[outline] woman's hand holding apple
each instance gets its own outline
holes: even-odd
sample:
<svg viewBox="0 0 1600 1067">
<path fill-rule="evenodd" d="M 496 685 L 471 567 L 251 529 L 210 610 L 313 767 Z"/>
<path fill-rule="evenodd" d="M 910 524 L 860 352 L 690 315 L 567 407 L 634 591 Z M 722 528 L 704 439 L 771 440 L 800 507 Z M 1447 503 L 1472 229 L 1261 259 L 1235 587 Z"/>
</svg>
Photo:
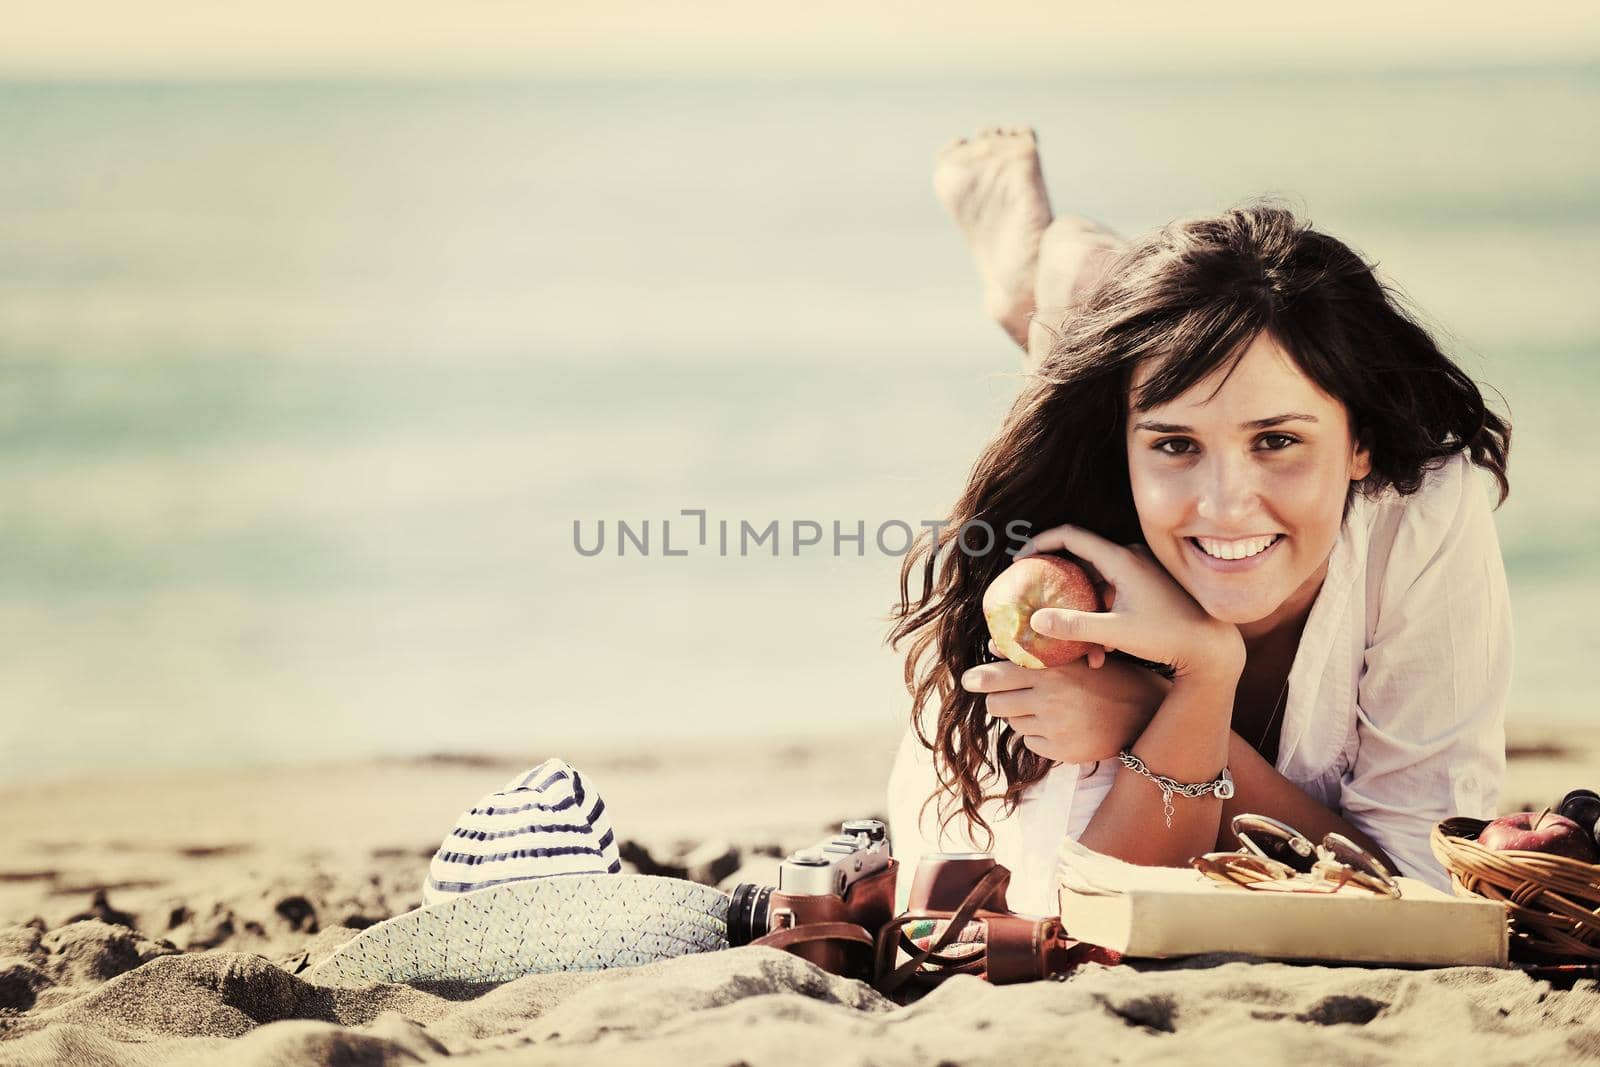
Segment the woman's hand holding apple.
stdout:
<svg viewBox="0 0 1600 1067">
<path fill-rule="evenodd" d="M 1113 758 L 1138 738 L 1165 698 L 1172 684 L 1148 669 L 1116 659 L 1108 659 L 1097 669 L 1081 658 L 1064 665 L 1039 669 L 1023 667 L 1006 660 L 970 668 L 961 677 L 961 685 L 970 692 L 987 694 L 985 702 L 989 715 L 1006 721 L 1030 751 L 1061 763 L 1086 763 Z M 999 656 L 999 648 L 991 641 L 990 652 Z"/>
<path fill-rule="evenodd" d="M 1235 625 L 1212 618 L 1166 571 L 1144 545 L 1123 547 L 1080 527 L 1062 525 L 1042 532 L 1025 544 L 1018 557 L 1063 549 L 1091 565 L 1108 588 L 1104 613 L 1045 607 L 1032 615 L 1030 624 L 1037 632 L 1051 638 L 1091 642 L 1111 651 L 1119 649 L 1145 660 L 1171 665 L 1176 681 L 1203 674 L 1233 686 L 1245 661 L 1244 643 Z"/>
</svg>

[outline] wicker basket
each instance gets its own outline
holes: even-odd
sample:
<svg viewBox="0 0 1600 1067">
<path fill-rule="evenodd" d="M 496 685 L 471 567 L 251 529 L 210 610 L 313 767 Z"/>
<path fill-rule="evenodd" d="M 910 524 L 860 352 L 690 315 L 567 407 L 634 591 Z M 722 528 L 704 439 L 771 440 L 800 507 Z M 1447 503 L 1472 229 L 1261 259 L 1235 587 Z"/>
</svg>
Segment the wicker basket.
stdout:
<svg viewBox="0 0 1600 1067">
<path fill-rule="evenodd" d="M 1511 921 L 1513 955 L 1540 962 L 1600 961 L 1600 865 L 1532 851 L 1495 851 L 1475 843 L 1487 821 L 1459 817 L 1437 823 L 1431 835 L 1431 849 L 1449 872 L 1458 893 L 1473 894 L 1506 903 Z"/>
</svg>

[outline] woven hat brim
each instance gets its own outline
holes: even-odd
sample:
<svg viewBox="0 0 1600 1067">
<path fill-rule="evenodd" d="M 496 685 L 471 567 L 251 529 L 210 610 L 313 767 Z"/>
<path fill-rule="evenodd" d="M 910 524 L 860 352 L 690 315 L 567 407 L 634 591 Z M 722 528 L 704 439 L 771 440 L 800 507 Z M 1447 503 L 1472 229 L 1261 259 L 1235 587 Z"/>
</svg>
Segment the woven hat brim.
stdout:
<svg viewBox="0 0 1600 1067">
<path fill-rule="evenodd" d="M 727 948 L 727 896 L 714 888 L 679 879 L 633 874 L 573 874 L 530 879 L 485 888 L 399 915 L 362 931 L 301 977 L 319 985 L 345 987 L 438 980 L 501 982 L 529 974 L 636 966 L 683 955 Z"/>
</svg>

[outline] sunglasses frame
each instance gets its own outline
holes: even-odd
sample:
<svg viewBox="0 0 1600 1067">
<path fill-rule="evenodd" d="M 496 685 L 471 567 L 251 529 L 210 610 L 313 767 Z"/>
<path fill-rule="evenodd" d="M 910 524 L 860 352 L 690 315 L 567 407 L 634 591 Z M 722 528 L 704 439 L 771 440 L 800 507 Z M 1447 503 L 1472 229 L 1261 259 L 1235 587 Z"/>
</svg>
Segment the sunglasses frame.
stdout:
<svg viewBox="0 0 1600 1067">
<path fill-rule="evenodd" d="M 1237 852 L 1210 852 L 1191 861 L 1191 865 L 1207 876 L 1249 889 L 1296 892 L 1335 892 L 1347 884 L 1390 898 L 1400 898 L 1401 890 L 1383 861 L 1344 835 L 1330 831 L 1318 845 L 1286 823 L 1264 816 L 1241 812 L 1229 824 L 1242 846 Z M 1249 835 L 1252 830 L 1272 835 L 1301 860 L 1312 860 L 1305 870 L 1280 860 Z M 1360 862 L 1360 867 L 1340 857 L 1340 852 Z M 1239 877 L 1241 868 L 1254 877 Z"/>
</svg>

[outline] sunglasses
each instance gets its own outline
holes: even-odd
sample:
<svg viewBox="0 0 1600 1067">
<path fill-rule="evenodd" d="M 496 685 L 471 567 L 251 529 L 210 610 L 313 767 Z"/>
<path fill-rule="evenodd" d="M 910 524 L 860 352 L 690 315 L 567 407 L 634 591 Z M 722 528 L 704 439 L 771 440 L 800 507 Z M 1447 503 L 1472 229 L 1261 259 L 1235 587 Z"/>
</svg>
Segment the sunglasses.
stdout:
<svg viewBox="0 0 1600 1067">
<path fill-rule="evenodd" d="M 1191 860 L 1191 865 L 1209 877 L 1251 889 L 1290 892 L 1335 892 L 1348 885 L 1391 898 L 1401 897 L 1399 885 L 1382 861 L 1341 833 L 1329 832 L 1318 845 L 1286 823 L 1265 816 L 1241 813 L 1231 820 L 1231 829 L 1242 845 L 1238 852 L 1212 852 Z"/>
</svg>

